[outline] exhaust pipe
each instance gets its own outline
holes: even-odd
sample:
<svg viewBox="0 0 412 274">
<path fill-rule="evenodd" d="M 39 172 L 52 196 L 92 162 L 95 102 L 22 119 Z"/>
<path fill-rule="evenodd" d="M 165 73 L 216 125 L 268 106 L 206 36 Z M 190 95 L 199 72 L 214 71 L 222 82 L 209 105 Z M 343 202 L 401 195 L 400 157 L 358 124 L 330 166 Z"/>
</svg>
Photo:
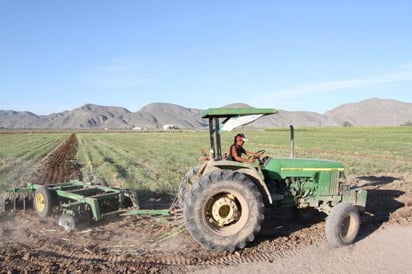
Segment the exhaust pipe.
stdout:
<svg viewBox="0 0 412 274">
<path fill-rule="evenodd" d="M 290 125 L 290 158 L 294 158 L 294 129 L 293 125 Z"/>
</svg>

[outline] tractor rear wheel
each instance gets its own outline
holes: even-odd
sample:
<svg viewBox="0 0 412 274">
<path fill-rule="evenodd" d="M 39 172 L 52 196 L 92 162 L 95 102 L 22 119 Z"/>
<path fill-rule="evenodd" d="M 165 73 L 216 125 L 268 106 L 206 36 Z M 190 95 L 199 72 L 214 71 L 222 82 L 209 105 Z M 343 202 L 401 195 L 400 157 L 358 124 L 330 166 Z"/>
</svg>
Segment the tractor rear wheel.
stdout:
<svg viewBox="0 0 412 274">
<path fill-rule="evenodd" d="M 194 183 L 192 179 L 194 178 L 200 169 L 201 165 L 196 165 L 186 173 L 181 182 L 179 186 L 178 193 L 178 201 L 180 208 L 184 208 L 185 200 L 190 192 L 191 188 L 193 184 Z"/>
<path fill-rule="evenodd" d="M 262 196 L 255 183 L 245 175 L 241 173 L 228 170 L 218 170 L 210 173 L 200 178 L 198 182 L 192 187 L 190 195 L 185 201 L 184 216 L 186 227 L 193 238 L 196 241 L 205 248 L 220 251 L 226 250 L 233 251 L 237 248 L 244 248 L 247 241 L 253 241 L 256 233 L 260 231 L 264 216 L 264 206 Z"/>
<path fill-rule="evenodd" d="M 347 203 L 341 203 L 333 207 L 329 215 L 326 220 L 326 236 L 328 241 L 331 245 L 335 247 L 339 247 L 351 244 L 355 239 L 358 233 L 360 225 L 360 219 L 359 214 L 355 206 L 351 204 Z"/>
<path fill-rule="evenodd" d="M 51 192 L 48 188 L 44 187 L 40 187 L 35 191 L 34 200 L 34 208 L 37 214 L 41 217 L 46 217 L 51 215 L 53 202 L 52 200 L 52 196 Z"/>
</svg>

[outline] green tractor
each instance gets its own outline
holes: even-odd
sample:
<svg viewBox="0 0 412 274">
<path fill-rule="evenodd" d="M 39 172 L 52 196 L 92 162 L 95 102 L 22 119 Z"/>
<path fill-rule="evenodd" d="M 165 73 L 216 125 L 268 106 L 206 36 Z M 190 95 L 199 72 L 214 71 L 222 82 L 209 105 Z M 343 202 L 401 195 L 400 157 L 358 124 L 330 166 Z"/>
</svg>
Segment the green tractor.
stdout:
<svg viewBox="0 0 412 274">
<path fill-rule="evenodd" d="M 186 228 L 195 241 L 205 248 L 218 251 L 232 251 L 246 247 L 247 243 L 253 241 L 260 229 L 265 216 L 265 209 L 286 206 L 297 208 L 303 217 L 308 217 L 315 211 L 327 213 L 326 226 L 326 237 L 330 244 L 337 247 L 351 244 L 356 238 L 360 224 L 359 210 L 364 210 L 367 194 L 365 190 L 352 189 L 344 183 L 344 168 L 342 164 L 332 161 L 294 158 L 293 147 L 293 126 L 291 126 L 291 158 L 274 158 L 266 156 L 253 163 L 238 162 L 227 159 L 221 148 L 221 131 L 234 128 L 251 122 L 263 116 L 278 113 L 273 109 L 243 108 L 212 108 L 205 111 L 202 117 L 209 119 L 210 142 L 210 151 L 208 157 L 203 157 L 203 163 L 195 166 L 184 177 L 179 187 L 178 196 L 180 205 L 183 210 Z M 264 153 L 263 149 L 260 154 Z"/>
</svg>

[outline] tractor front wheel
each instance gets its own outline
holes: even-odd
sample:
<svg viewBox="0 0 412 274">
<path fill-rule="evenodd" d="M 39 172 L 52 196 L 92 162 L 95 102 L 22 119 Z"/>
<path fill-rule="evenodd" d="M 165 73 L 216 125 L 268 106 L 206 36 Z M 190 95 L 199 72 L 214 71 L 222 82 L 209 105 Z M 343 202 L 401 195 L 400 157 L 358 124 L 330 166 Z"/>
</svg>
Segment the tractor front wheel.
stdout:
<svg viewBox="0 0 412 274">
<path fill-rule="evenodd" d="M 339 247 L 351 244 L 355 239 L 358 233 L 360 225 L 360 219 L 359 214 L 355 206 L 351 204 L 347 203 L 341 203 L 333 207 L 329 215 L 326 220 L 326 236 L 328 241 L 331 245 L 335 247 Z"/>
<path fill-rule="evenodd" d="M 256 233 L 260 231 L 262 222 L 264 217 L 264 205 L 262 201 L 262 196 L 256 185 L 248 177 L 241 173 L 228 170 L 219 170 L 210 173 L 202 177 L 192 188 L 190 194 L 185 201 L 184 216 L 186 227 L 193 239 L 205 248 L 220 251 L 226 250 L 233 251 L 237 248 L 243 248 L 247 241 L 253 241 Z"/>
</svg>

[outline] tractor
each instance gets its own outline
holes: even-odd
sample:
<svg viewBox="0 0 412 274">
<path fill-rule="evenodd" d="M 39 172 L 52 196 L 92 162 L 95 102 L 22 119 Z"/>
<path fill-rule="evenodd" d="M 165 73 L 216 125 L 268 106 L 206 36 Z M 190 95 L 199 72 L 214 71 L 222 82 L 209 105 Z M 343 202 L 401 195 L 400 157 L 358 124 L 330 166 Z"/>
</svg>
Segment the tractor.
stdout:
<svg viewBox="0 0 412 274">
<path fill-rule="evenodd" d="M 294 158 L 294 131 L 291 125 L 291 156 L 284 158 L 275 158 L 267 156 L 258 159 L 253 163 L 237 162 L 227 158 L 221 147 L 221 132 L 225 130 L 231 130 L 236 127 L 250 123 L 261 117 L 278 113 L 275 109 L 259 108 L 208 108 L 201 117 L 208 120 L 209 124 L 210 148 L 208 155 L 202 155 L 203 161 L 187 172 L 180 184 L 178 191 L 178 199 L 183 212 L 184 219 L 187 230 L 194 240 L 206 249 L 232 252 L 237 249 L 241 249 L 254 239 L 261 229 L 267 208 L 278 208 L 284 206 L 295 208 L 305 217 L 309 217 L 313 212 L 319 211 L 327 214 L 325 229 L 327 241 L 333 246 L 338 247 L 351 244 L 358 234 L 360 223 L 359 211 L 365 210 L 367 191 L 359 189 L 353 189 L 345 183 L 344 168 L 342 164 L 335 161 Z M 260 154 L 266 152 L 261 149 Z"/>
</svg>

